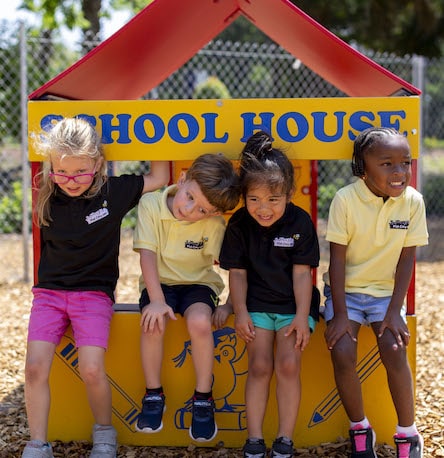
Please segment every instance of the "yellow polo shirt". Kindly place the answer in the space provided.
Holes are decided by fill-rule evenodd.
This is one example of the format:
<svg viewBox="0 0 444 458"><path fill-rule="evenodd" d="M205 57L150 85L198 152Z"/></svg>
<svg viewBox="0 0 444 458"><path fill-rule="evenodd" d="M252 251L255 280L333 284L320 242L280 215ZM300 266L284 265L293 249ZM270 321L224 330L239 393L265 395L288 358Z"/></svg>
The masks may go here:
<svg viewBox="0 0 444 458"><path fill-rule="evenodd" d="M138 214L133 243L133 250L147 249L156 253L160 280L162 284L171 285L197 284L209 286L218 296L223 290L224 286L222 279L213 268L215 261L218 260L225 230L225 220L220 216L214 216L195 222L178 221L167 207L167 196L174 195L177 190L176 185L172 185L162 192L153 192L143 195L138 204ZM141 275L139 285L141 292L145 287L143 278Z"/></svg>
<svg viewBox="0 0 444 458"><path fill-rule="evenodd" d="M422 195L412 187L407 187L399 197L389 199L385 202L370 191L362 179L357 181L339 190L333 199L330 207L326 237L327 241L347 246L346 255L345 284L345 291L349 293L362 293L378 297L391 296L394 286L394 277L401 250L406 247L427 245L428 241L425 207ZM324 276L325 283L329 284L328 272Z"/></svg>

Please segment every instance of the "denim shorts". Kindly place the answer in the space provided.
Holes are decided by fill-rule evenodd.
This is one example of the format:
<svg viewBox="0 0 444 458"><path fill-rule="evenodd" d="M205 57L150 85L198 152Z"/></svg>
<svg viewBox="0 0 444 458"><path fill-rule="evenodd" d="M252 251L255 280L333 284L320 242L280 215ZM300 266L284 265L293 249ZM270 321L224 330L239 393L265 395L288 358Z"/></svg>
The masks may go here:
<svg viewBox="0 0 444 458"><path fill-rule="evenodd" d="M348 318L362 325L368 325L377 322L382 322L384 319L392 296L378 297L360 293L346 293L346 303ZM334 316L334 311L333 307L330 287L325 284L324 291L324 295L326 296L324 313L324 318L326 322L330 321ZM406 308L404 304L401 310L401 316L406 322Z"/></svg>
<svg viewBox="0 0 444 458"><path fill-rule="evenodd" d="M284 314L261 312L250 312L249 314L255 327L262 328L268 330L274 331L278 331L284 327L290 325L295 316L294 314ZM310 332L314 331L316 325L316 321L309 315L308 321Z"/></svg>
<svg viewBox="0 0 444 458"><path fill-rule="evenodd" d="M39 288L33 288L33 301L28 328L28 341L34 341L38 340L59 344L70 323L72 327L73 335L77 347L86 346L97 346L107 349L111 319L113 314L112 301L106 293L99 291L78 291L54 290Z"/></svg>
<svg viewBox="0 0 444 458"><path fill-rule="evenodd" d="M169 286L161 283L161 287L165 297L166 303L172 308L174 312L183 315L187 308L193 304L199 302L207 304L213 312L218 304L219 298L211 288L205 285L199 285L195 284L189 285L173 285ZM144 289L141 294L139 301L139 306L140 310L151 302L146 289Z"/></svg>

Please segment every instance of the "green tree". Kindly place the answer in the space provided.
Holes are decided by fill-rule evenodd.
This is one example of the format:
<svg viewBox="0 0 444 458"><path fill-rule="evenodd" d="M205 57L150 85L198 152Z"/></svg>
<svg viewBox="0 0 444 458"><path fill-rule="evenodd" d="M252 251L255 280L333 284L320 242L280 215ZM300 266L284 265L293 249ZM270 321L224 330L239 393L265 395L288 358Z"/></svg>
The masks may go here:
<svg viewBox="0 0 444 458"><path fill-rule="evenodd" d="M314 19L348 43L356 42L376 51L382 51L391 52L399 55L416 54L428 57L437 57L444 54L444 2L439 0L296 0L290 1ZM240 17L228 28L221 33L218 38L233 41L249 41L261 43L269 42L270 38L265 35L244 17Z"/></svg>
<svg viewBox="0 0 444 458"><path fill-rule="evenodd" d="M444 2L440 0L403 0L400 5L400 0L290 0L298 7L347 42L357 42L376 51L396 52L398 55L417 54L428 57L441 56L444 52ZM100 40L100 17L109 17L114 10L129 10L135 14L154 0L80 0L22 0L22 8L42 16L42 28L47 34L63 25L71 29L80 27L83 34L84 52L89 50L92 37ZM250 41L260 43L272 41L244 17L240 17L219 35L220 39L234 41Z"/></svg>
<svg viewBox="0 0 444 458"><path fill-rule="evenodd" d="M20 142L21 130L20 103L20 48L16 29L11 28L6 21L0 21L0 59L2 63L0 71L0 144ZM28 72L28 88L30 92L38 88L78 59L78 54L65 48L59 43L54 44L50 41L40 39L38 40L33 39L33 35L39 33L29 28L26 31L26 35L32 38L27 41L28 51L26 55Z"/></svg>
<svg viewBox="0 0 444 458"><path fill-rule="evenodd" d="M292 2L327 28L348 42L357 42L374 50L392 52L399 55L416 54L430 57L443 55L444 47L444 3L440 0L377 0L331 0L327 2L323 0L292 0Z"/></svg>
<svg viewBox="0 0 444 458"><path fill-rule="evenodd" d="M70 31L79 28L82 32L82 53L85 54L93 48L101 39L101 18L111 16L113 10L120 10L125 9L136 13L154 0L108 0L106 1L98 0L57 0L23 0L19 8L32 12L41 17L41 31L50 42L54 31L59 30L62 26L66 26Z"/></svg>
<svg viewBox="0 0 444 458"><path fill-rule="evenodd" d="M227 88L224 83L214 76L210 76L204 81L197 85L195 89L193 94L193 98L198 99L223 99L231 97L229 92Z"/></svg>

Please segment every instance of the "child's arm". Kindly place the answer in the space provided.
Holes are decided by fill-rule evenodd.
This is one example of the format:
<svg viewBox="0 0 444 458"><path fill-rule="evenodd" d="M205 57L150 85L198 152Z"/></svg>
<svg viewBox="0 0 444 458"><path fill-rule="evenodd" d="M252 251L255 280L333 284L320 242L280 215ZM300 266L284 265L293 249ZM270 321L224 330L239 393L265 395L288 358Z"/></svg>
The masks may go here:
<svg viewBox="0 0 444 458"><path fill-rule="evenodd" d="M345 292L345 272L346 254L347 246L331 242L330 245L330 261L329 270L330 284L332 295L332 299L334 311L334 316L328 325L325 333L325 337L329 351L331 350L339 339L345 334L349 334L352 340L356 341L351 328L346 309Z"/></svg>
<svg viewBox="0 0 444 458"><path fill-rule="evenodd" d="M391 331L400 347L409 344L410 336L407 326L400 314L401 308L404 302L413 272L416 246L403 248L400 255L395 274L394 288L390 303L384 319L379 330L378 336L381 337L387 327Z"/></svg>
<svg viewBox="0 0 444 458"><path fill-rule="evenodd" d="M170 170L169 161L152 161L151 164L150 173L143 176L144 180L144 184L142 194L147 192L156 190L168 184L170 177Z"/></svg>
<svg viewBox="0 0 444 458"><path fill-rule="evenodd" d="M293 267L293 287L295 299L297 305L296 314L294 318L286 331L285 336L289 336L293 332L295 332L296 336L295 348L299 348L302 352L307 345L310 337L310 333L308 321L308 317L310 309L313 288L312 284L311 267L308 265L301 265L295 264Z"/></svg>
<svg viewBox="0 0 444 458"><path fill-rule="evenodd" d="M248 312L246 304L247 290L247 271L244 269L229 269L229 280L230 294L232 301L235 317L235 325L236 333L247 343L252 341L255 337L255 331L254 326Z"/></svg>
<svg viewBox="0 0 444 458"><path fill-rule="evenodd" d="M164 331L165 321L166 318L176 319L173 309L167 304L161 286L158 273L157 264L157 256L155 252L147 249L140 249L140 262L144 281L150 299L150 303L142 309L141 324L144 332L156 333Z"/></svg>

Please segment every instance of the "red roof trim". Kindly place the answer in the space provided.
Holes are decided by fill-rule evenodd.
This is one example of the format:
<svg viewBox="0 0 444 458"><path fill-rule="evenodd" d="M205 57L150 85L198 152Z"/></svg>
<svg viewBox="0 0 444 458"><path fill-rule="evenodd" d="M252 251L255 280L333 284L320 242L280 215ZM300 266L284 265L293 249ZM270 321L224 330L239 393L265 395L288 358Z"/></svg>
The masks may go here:
<svg viewBox="0 0 444 458"><path fill-rule="evenodd" d="M52 96L76 100L135 100L150 91L185 63L240 15L242 14L277 43L325 79L349 96L388 96L396 94L419 95L419 90L357 51L322 26L288 0L225 0L221 1L193 0L192 5L182 0L155 0L109 38L67 69L29 95L29 99L33 100Z"/></svg>

